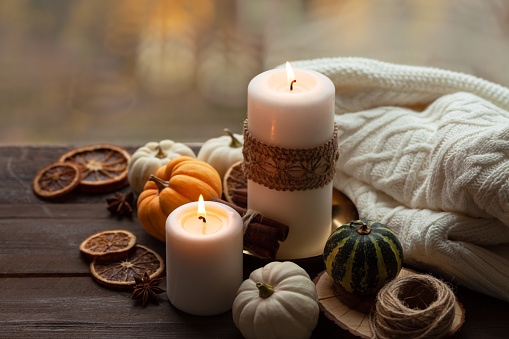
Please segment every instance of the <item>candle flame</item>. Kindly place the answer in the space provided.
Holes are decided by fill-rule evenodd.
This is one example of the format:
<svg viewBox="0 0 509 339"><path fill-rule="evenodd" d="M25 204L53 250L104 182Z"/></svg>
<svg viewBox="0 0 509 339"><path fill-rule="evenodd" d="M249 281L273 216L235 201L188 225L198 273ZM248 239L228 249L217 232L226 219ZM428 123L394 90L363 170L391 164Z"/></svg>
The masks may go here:
<svg viewBox="0 0 509 339"><path fill-rule="evenodd" d="M200 194L198 204L198 209L197 213L198 217L206 217L206 213L204 201L202 194L201 196Z"/></svg>
<svg viewBox="0 0 509 339"><path fill-rule="evenodd" d="M296 82L295 75L291 66L289 62L287 60L286 65L287 77L291 92L293 89L293 84Z"/></svg>
<svg viewBox="0 0 509 339"><path fill-rule="evenodd" d="M205 235L206 233L206 213L204 201L203 197L200 193L198 204L198 213L197 211L198 219L200 219L202 222L202 234Z"/></svg>

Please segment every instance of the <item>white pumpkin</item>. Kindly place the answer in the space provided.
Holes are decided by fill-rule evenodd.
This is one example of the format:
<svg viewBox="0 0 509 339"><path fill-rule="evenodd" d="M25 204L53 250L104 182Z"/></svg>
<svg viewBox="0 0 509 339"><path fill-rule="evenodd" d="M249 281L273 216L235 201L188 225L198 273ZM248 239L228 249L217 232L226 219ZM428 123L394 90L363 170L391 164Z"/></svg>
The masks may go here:
<svg viewBox="0 0 509 339"><path fill-rule="evenodd" d="M208 163L216 169L222 180L228 169L235 163L243 159L242 149L243 141L243 136L239 134L234 134L226 128L224 131L227 135L207 140L202 146L197 156L197 159Z"/></svg>
<svg viewBox="0 0 509 339"><path fill-rule="evenodd" d="M287 261L283 262L272 262L252 272L249 278L243 282L239 288L232 307L233 319L236 326L247 339L298 338L309 338L317 324L319 315L318 296L315 285L305 270L293 262Z"/></svg>
<svg viewBox="0 0 509 339"><path fill-rule="evenodd" d="M136 194L140 194L143 190L146 182L150 176L150 174L155 174L160 167L167 164L172 159L179 156L189 156L195 158L195 154L191 148L184 144L170 140L163 140L159 142L150 142L136 150L131 157L128 168L128 181L131 188Z"/></svg>

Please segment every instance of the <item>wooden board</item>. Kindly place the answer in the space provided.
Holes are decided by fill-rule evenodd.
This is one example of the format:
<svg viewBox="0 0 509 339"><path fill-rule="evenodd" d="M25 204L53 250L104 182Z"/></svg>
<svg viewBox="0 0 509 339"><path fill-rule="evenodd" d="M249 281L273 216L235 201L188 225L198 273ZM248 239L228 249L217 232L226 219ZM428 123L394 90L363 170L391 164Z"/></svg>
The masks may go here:
<svg viewBox="0 0 509 339"><path fill-rule="evenodd" d="M137 218L119 220L107 212L105 198L114 193L100 194L71 193L64 201L48 202L37 198L30 189L33 176L39 168L56 160L62 154L74 147L68 146L57 147L9 146L0 148L0 338L47 337L129 337L202 338L241 338L240 332L235 328L230 311L216 317L193 317L176 310L169 302L165 293L159 295L161 305L149 304L144 308L130 298L130 293L111 290L96 283L89 275L87 262L80 256L78 244L90 234L103 230L120 228L132 231L137 237L139 243L154 249L164 258L165 244L153 238L144 231ZM509 331L509 304L456 285L455 291L469 313L466 321L456 336L460 338L505 337ZM311 338L349 337L350 333L343 330L322 314ZM325 269L321 257L295 260L313 278ZM254 270L265 265L269 261L249 256L244 256L244 279ZM131 152L137 147L127 147ZM160 286L165 289L165 280ZM127 186L122 192L129 191Z"/></svg>
<svg viewBox="0 0 509 339"><path fill-rule="evenodd" d="M371 308L364 304L371 302L371 306L375 306L375 298L359 298L357 305L352 305L344 301L337 297L333 287L333 281L327 273L323 271L314 279L317 289L320 304L320 308L328 318L340 327L356 336L367 339L372 338L372 333L369 322L370 314L365 310ZM455 317L451 326L451 334L457 332L465 321L465 311L462 304L457 299L455 307ZM404 268L400 272L399 276L406 276L419 273L408 269ZM363 306L357 307L360 302Z"/></svg>
<svg viewBox="0 0 509 339"><path fill-rule="evenodd" d="M41 336L46 337L77 338L118 338L127 337L132 338L157 337L166 333L166 337L183 338L242 338L232 321L230 312L212 317L193 317L177 310L169 303L166 293L159 295L160 305L149 303L143 309L139 300L130 299L131 293L111 290L98 284L90 277L46 277L28 278L0 278L0 337L4 338ZM161 287L165 286L167 280L163 280Z"/></svg>
<svg viewBox="0 0 509 339"><path fill-rule="evenodd" d="M80 243L89 236L100 231L111 229L125 229L134 233L137 238L137 243L149 246L163 256L165 255L165 245L146 233L136 217L119 219L106 210L107 204L104 202L92 204L64 204L0 205L0 235L0 245L3 264L0 267L0 275L39 274L67 274L74 273L83 274L89 271L88 266L81 256L79 250Z"/></svg>

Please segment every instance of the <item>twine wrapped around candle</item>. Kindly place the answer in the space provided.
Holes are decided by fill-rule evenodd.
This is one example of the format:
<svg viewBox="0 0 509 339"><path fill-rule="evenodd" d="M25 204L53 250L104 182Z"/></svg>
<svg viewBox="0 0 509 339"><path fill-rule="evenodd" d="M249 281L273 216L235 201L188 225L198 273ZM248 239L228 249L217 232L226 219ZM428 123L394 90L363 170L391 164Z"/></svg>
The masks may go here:
<svg viewBox="0 0 509 339"><path fill-rule="evenodd" d="M259 215L260 214L256 211L249 209L248 209L246 213L242 216L243 225L244 229L244 234L245 234L247 230L249 225L255 217Z"/></svg>
<svg viewBox="0 0 509 339"><path fill-rule="evenodd" d="M429 275L418 274L398 277L387 284L378 292L375 311L370 318L370 327L375 338L440 338L448 334L451 330L451 326L455 316L455 296L451 289L443 282Z"/></svg>
<svg viewBox="0 0 509 339"><path fill-rule="evenodd" d="M335 163L339 157L338 138L338 129L336 124L334 124L334 134L329 140L317 147L306 149L290 149L267 145L253 137L249 132L246 119L244 123L244 138L243 153L244 157L243 170L247 178L267 187L271 189L283 191L306 190L319 188L323 187L333 180L335 172Z"/></svg>

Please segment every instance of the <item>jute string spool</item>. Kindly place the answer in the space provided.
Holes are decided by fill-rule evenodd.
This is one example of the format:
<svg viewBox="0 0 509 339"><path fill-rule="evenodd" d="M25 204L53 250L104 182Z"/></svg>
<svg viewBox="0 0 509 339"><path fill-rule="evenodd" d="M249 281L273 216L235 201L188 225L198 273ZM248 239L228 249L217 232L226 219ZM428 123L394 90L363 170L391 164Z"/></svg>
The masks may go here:
<svg viewBox="0 0 509 339"><path fill-rule="evenodd" d="M370 325L374 338L440 338L446 336L450 331L455 315L454 309L456 300L454 293L445 283L429 275L416 274L397 278L387 284L377 293L376 308L370 319Z"/></svg>

